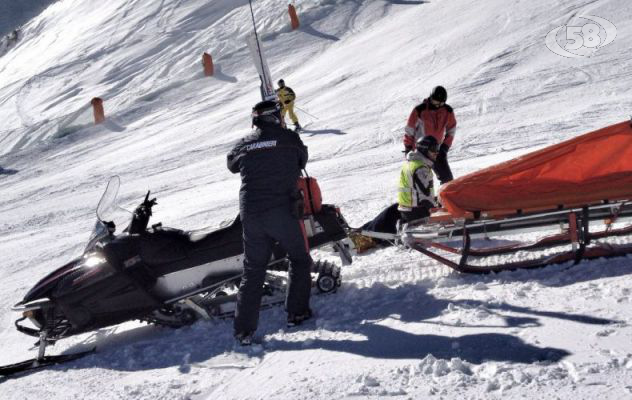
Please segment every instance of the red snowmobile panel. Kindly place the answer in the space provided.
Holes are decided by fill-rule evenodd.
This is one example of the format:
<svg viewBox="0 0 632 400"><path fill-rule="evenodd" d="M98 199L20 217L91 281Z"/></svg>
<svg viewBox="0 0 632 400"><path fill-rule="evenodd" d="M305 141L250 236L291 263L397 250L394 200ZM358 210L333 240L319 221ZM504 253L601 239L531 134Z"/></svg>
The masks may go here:
<svg viewBox="0 0 632 400"><path fill-rule="evenodd" d="M530 210L593 204L606 200L632 199L632 127L629 120L591 132L572 139L488 168L466 175L443 186L440 195L443 204L453 217L463 217L468 212L479 212L491 214L515 213L516 210Z"/></svg>

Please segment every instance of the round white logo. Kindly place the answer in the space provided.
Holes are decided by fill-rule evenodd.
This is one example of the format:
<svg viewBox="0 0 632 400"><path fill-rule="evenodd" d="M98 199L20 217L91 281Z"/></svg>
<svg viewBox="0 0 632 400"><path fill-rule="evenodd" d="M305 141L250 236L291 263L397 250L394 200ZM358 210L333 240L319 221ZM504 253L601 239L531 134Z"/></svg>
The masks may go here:
<svg viewBox="0 0 632 400"><path fill-rule="evenodd" d="M582 26L571 26L563 25L555 28L549 32L546 37L546 45L549 50L558 55L571 58L584 57L588 57L592 55L599 49L613 42L618 31L613 23L601 17L587 15L578 17L592 21L587 23ZM565 32L565 43L563 48L558 41L558 35L560 31Z"/></svg>

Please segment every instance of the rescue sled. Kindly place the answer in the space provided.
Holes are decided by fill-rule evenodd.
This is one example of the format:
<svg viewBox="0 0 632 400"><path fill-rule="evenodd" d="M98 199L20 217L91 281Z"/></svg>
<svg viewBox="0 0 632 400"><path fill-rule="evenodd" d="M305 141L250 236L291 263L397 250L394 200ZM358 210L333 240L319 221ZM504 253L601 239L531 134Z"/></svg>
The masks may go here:
<svg viewBox="0 0 632 400"><path fill-rule="evenodd" d="M538 268L546 265L605 257L623 256L632 253L632 121L625 121L575 138L473 173L450 182L441 188L440 198L444 208L435 212L421 225L403 228L396 236L406 246L422 253L458 271L468 273L485 273L526 268ZM387 239L385 235L377 236L366 233L370 236Z"/></svg>

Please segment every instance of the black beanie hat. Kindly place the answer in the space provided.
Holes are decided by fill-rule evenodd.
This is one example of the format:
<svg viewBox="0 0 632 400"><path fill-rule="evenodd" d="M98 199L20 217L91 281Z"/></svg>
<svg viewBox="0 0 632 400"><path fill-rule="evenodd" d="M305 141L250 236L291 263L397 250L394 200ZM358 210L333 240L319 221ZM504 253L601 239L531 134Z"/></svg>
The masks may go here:
<svg viewBox="0 0 632 400"><path fill-rule="evenodd" d="M435 100L441 102L445 103L447 100L447 93L446 89L442 86L436 86L431 93L430 97Z"/></svg>

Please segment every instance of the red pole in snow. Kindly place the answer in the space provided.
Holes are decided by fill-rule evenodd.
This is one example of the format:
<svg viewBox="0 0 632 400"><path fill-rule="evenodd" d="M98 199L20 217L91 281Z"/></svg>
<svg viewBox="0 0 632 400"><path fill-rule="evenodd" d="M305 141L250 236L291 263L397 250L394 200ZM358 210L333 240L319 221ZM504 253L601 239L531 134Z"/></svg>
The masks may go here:
<svg viewBox="0 0 632 400"><path fill-rule="evenodd" d="M297 14L296 10L293 4L289 4L288 9L289 14L291 23L292 30L295 30L299 28L300 24Z"/></svg>
<svg viewBox="0 0 632 400"><path fill-rule="evenodd" d="M103 103L103 99L96 97L91 100L91 103L93 108L94 120L95 125L98 124L103 123L105 119Z"/></svg>
<svg viewBox="0 0 632 400"><path fill-rule="evenodd" d="M204 67L204 72L206 76L213 76L214 72L214 67L211 55L207 53L204 53L202 58L202 62Z"/></svg>

